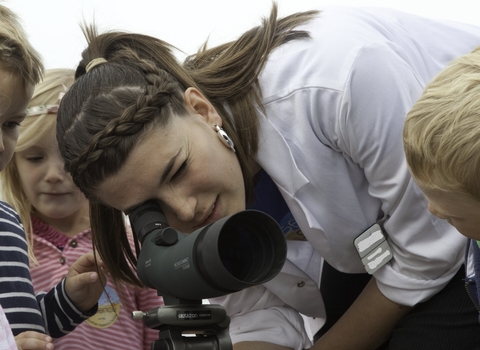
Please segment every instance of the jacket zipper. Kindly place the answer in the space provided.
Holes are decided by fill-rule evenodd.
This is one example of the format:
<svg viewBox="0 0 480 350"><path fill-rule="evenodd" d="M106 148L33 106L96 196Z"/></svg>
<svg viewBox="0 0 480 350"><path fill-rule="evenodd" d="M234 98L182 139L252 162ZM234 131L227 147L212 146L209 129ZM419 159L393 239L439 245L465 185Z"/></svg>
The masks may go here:
<svg viewBox="0 0 480 350"><path fill-rule="evenodd" d="M466 280L465 281L465 288L468 295L472 302L475 306L476 309L479 314L480 315L480 309L478 304L476 298L473 297L471 292L470 291L469 286L470 282ZM480 321L480 316L479 317L479 323Z"/></svg>

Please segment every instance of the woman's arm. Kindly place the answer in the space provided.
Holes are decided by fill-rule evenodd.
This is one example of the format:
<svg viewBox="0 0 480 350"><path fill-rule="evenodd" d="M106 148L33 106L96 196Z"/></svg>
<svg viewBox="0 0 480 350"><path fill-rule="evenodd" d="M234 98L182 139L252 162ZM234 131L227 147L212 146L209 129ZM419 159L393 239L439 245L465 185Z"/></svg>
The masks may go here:
<svg viewBox="0 0 480 350"><path fill-rule="evenodd" d="M288 348L277 345L269 343L261 342L242 342L234 345L233 348L235 350L291 350Z"/></svg>
<svg viewBox="0 0 480 350"><path fill-rule="evenodd" d="M327 349L332 350L353 349L357 350L368 349L374 349L382 344L388 338L391 331L397 322L407 314L412 308L396 304L385 297L378 288L375 280L373 277L369 283L351 307L327 333L315 343L311 350Z"/></svg>
<svg viewBox="0 0 480 350"><path fill-rule="evenodd" d="M263 285L258 285L226 296L209 299L210 303L223 306L230 317L229 331L234 350L256 349L277 350L293 349L298 350L308 348L311 344L304 326L304 321L297 311L285 304L278 296Z"/></svg>

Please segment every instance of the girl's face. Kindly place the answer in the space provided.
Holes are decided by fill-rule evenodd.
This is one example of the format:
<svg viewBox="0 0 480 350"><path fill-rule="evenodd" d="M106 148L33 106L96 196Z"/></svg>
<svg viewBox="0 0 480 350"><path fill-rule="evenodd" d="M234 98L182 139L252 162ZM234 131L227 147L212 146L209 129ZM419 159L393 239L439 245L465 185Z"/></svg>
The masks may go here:
<svg viewBox="0 0 480 350"><path fill-rule="evenodd" d="M19 135L19 126L26 116L26 109L33 93L33 86L29 86L26 93L23 83L23 80L6 70L0 68L0 122L1 126L0 139L0 171L3 170L8 163L12 158Z"/></svg>
<svg viewBox="0 0 480 350"><path fill-rule="evenodd" d="M15 159L21 183L23 190L31 204L35 209L35 215L48 224L55 226L55 221L62 220L76 219L77 217L84 216L88 207L88 203L85 197L75 185L70 176L63 169L64 164L57 145L55 135L55 130L50 130L37 142L21 152L15 152ZM54 114L50 118L55 118Z"/></svg>
<svg viewBox="0 0 480 350"><path fill-rule="evenodd" d="M186 117L174 117L166 127L157 126L142 138L127 158L126 162L117 174L109 177L99 185L97 195L102 202L128 214L132 209L148 200L156 200L161 206L169 225L182 232L189 233L221 218L245 209L245 197L243 177L236 154L222 143L214 128L215 120L205 119L202 115L193 113ZM215 124L221 124L219 118Z"/></svg>

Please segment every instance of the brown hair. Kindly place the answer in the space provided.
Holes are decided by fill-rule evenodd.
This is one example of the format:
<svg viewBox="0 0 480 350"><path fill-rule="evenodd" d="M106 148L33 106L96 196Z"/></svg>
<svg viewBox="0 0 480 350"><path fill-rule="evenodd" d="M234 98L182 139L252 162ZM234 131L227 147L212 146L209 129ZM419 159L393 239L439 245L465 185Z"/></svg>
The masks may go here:
<svg viewBox="0 0 480 350"><path fill-rule="evenodd" d="M174 47L158 39L143 35L118 32L97 33L94 26L83 29L89 44L76 71L76 82L62 100L58 114L57 137L62 155L66 163L66 170L70 172L76 184L91 201L91 220L94 243L113 278L138 285L142 285L130 268L136 264L136 257L130 249L123 224L122 213L99 202L95 196L95 189L101 182L118 171L139 139L155 125L167 125L173 113L181 116L186 114L182 93L189 87L196 87L210 101L222 118L222 126L235 143L238 157L245 181L247 199L252 198L255 158L258 148L257 108L263 109L258 81L258 76L272 50L290 40L309 37L307 32L294 30L295 27L311 19L318 11L299 13L277 20L277 8L274 4L269 18L261 26L251 29L235 41L210 49L205 46L195 55L188 58L183 65L178 63L173 53ZM101 56L106 62L95 66L87 72L88 63Z"/></svg>

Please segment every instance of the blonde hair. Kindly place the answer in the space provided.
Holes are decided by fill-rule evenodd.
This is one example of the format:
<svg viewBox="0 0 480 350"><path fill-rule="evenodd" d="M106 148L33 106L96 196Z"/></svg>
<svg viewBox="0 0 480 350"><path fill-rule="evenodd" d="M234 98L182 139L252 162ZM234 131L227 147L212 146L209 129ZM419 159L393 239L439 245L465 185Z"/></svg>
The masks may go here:
<svg viewBox="0 0 480 350"><path fill-rule="evenodd" d="M0 5L0 66L9 71L22 77L26 89L29 84L35 85L40 81L43 74L44 69L41 57L37 51L32 47L27 38L27 36L20 24L19 19L16 14L4 6Z"/></svg>
<svg viewBox="0 0 480 350"><path fill-rule="evenodd" d="M460 57L454 61L428 84L421 97L408 114L404 126L403 135L406 158L412 175L419 184L431 189L457 192L467 194L480 202L480 46L469 54Z"/></svg>
<svg viewBox="0 0 480 350"><path fill-rule="evenodd" d="M33 232L32 228L31 215L33 208L26 195L20 182L15 155L4 170L0 174L3 199L13 207L17 211L24 226L29 246L29 256L32 262L37 263L33 250ZM44 79L36 87L32 98L29 105L29 108L41 106L59 104L59 95L63 93L73 84L74 78L74 70L68 69L54 69L46 71ZM21 152L35 144L47 134L56 128L56 114L27 115L21 125L19 138L14 153Z"/></svg>

